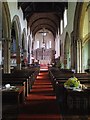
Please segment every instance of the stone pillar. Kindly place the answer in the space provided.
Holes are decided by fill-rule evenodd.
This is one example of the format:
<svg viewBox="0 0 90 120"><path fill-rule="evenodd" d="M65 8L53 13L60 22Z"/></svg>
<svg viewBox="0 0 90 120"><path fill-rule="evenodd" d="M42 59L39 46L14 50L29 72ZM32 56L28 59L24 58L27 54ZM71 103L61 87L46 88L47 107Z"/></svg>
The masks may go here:
<svg viewBox="0 0 90 120"><path fill-rule="evenodd" d="M15 69L21 70L21 49L19 45L17 48L16 58L17 68Z"/></svg>
<svg viewBox="0 0 90 120"><path fill-rule="evenodd" d="M77 37L74 36L74 32L72 32L71 35L71 69L74 69L77 73L77 40L75 38Z"/></svg>
<svg viewBox="0 0 90 120"><path fill-rule="evenodd" d="M10 61L11 63L10 56L10 41L12 41L8 38L5 38L4 41L3 52L4 50L3 55L4 59L3 64L4 66L3 67L4 73L10 73L10 63L11 65Z"/></svg>
<svg viewBox="0 0 90 120"><path fill-rule="evenodd" d="M78 40L77 41L77 72L80 72L78 73L82 72L82 40L80 39Z"/></svg>
<svg viewBox="0 0 90 120"><path fill-rule="evenodd" d="M74 69L74 65L73 56L73 31L71 34L71 69Z"/></svg>

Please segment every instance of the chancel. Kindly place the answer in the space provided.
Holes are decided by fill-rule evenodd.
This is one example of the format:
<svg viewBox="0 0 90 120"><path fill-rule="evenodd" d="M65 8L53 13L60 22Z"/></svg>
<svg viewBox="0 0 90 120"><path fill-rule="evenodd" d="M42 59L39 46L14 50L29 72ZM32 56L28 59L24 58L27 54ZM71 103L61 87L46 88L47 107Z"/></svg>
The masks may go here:
<svg viewBox="0 0 90 120"><path fill-rule="evenodd" d="M35 2L29 0L23 1L18 0L10 3L10 0L0 2L0 33L1 37L0 42L0 69L1 73L0 78L0 92L2 93L0 98L2 102L0 102L0 108L1 106L0 115L0 119L5 120L90 120L90 53L89 55L90 49L90 1L85 2L85 0L81 2L77 1L72 2L68 0L56 1L51 1Z"/></svg>

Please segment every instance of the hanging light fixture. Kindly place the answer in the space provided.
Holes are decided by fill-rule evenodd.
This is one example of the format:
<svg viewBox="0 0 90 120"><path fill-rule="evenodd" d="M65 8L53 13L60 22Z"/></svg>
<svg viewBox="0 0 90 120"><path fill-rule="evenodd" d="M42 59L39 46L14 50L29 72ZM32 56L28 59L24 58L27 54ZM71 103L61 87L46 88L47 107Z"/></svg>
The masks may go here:
<svg viewBox="0 0 90 120"><path fill-rule="evenodd" d="M45 32L43 32L42 35L45 36L48 34Z"/></svg>

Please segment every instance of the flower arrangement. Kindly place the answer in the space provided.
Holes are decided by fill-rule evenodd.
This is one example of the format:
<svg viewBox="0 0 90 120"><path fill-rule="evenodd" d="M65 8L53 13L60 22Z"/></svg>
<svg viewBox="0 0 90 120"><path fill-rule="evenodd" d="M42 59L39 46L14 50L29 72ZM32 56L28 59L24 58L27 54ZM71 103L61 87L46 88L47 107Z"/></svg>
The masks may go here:
<svg viewBox="0 0 90 120"><path fill-rule="evenodd" d="M85 89L87 89L87 88L84 84L80 84L80 82L76 77L72 77L70 78L64 83L64 87L68 89L72 89L77 91L81 91Z"/></svg>
<svg viewBox="0 0 90 120"><path fill-rule="evenodd" d="M81 85L79 80L75 77L73 77L69 78L64 84L64 87L72 87L79 88L80 86Z"/></svg>

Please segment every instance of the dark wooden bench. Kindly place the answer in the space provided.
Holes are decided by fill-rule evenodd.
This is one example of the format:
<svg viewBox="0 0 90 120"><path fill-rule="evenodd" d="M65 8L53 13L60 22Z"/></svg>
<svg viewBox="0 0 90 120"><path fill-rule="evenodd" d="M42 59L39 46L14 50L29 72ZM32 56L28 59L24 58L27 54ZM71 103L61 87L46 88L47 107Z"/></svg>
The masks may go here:
<svg viewBox="0 0 90 120"><path fill-rule="evenodd" d="M85 73L75 73L65 72L57 70L53 69L55 70L49 70L49 75L54 89L56 96L58 102L60 106L60 109L64 110L62 111L67 111L67 112L69 111L77 114L78 113L83 114L81 113L85 114L83 113L87 114L90 113L89 108L90 110L90 74L88 73L89 74ZM85 84L85 85L89 86L88 89L80 92L78 91L66 90L68 89L64 88L64 83L71 77L77 77L80 81L81 84Z"/></svg>
<svg viewBox="0 0 90 120"><path fill-rule="evenodd" d="M28 93L28 79L22 78L3 78L2 83L3 86L6 86L4 85L9 84L13 86L24 86L24 96L27 97Z"/></svg>
<svg viewBox="0 0 90 120"><path fill-rule="evenodd" d="M2 92L2 114L3 120L7 114L8 117L9 115L12 116L10 114L14 115L12 114L18 114L19 110L20 110L20 106L24 104L24 87L22 86L13 86L14 88L13 89L9 88L11 89L7 89L4 87L3 86L1 90L0 88L0 92Z"/></svg>
<svg viewBox="0 0 90 120"><path fill-rule="evenodd" d="M34 68L30 69L32 68L28 69L30 68L19 70L15 70L13 73L13 75L17 77L18 79L19 77L22 78L20 77L27 78L29 79L29 81L30 89L34 83L35 80L39 72L39 68L35 67L37 68Z"/></svg>
<svg viewBox="0 0 90 120"><path fill-rule="evenodd" d="M10 73L4 74L2 76L3 81L4 81L8 80L6 81L10 80L8 81L12 80L10 81L17 81L15 82L20 81L21 81L24 82L22 81L26 82L26 89L27 93L30 93L30 90L32 86L32 84L34 73L33 75L34 71L30 71L28 72L25 70L26 71L22 70L24 71L18 70L13 73L11 73L9 74Z"/></svg>
<svg viewBox="0 0 90 120"><path fill-rule="evenodd" d="M49 71L49 75L54 89L55 89L55 85L57 82L62 83L66 82L66 80L67 80L71 77L76 77L81 81L79 82L83 84L86 83L90 83L90 74L84 73L64 73L57 70L56 71L55 73L55 69L53 73L53 71Z"/></svg>
<svg viewBox="0 0 90 120"><path fill-rule="evenodd" d="M36 78L39 72L39 68L33 68L31 69L27 68L29 69L15 70L14 69L13 73L8 73L2 74L3 83L8 83L8 82L12 84L20 84L18 83L22 82L20 83L25 82L25 96L27 96L30 92L31 87L32 89L32 85L33 85Z"/></svg>
<svg viewBox="0 0 90 120"><path fill-rule="evenodd" d="M80 91L74 91L71 89L66 89L63 84L59 83L61 84L57 84L56 87L55 91L56 95L56 98L60 107L61 110L63 111L60 111L66 114L73 114L71 113L76 114L90 114L90 84L86 85L89 87L87 89Z"/></svg>

